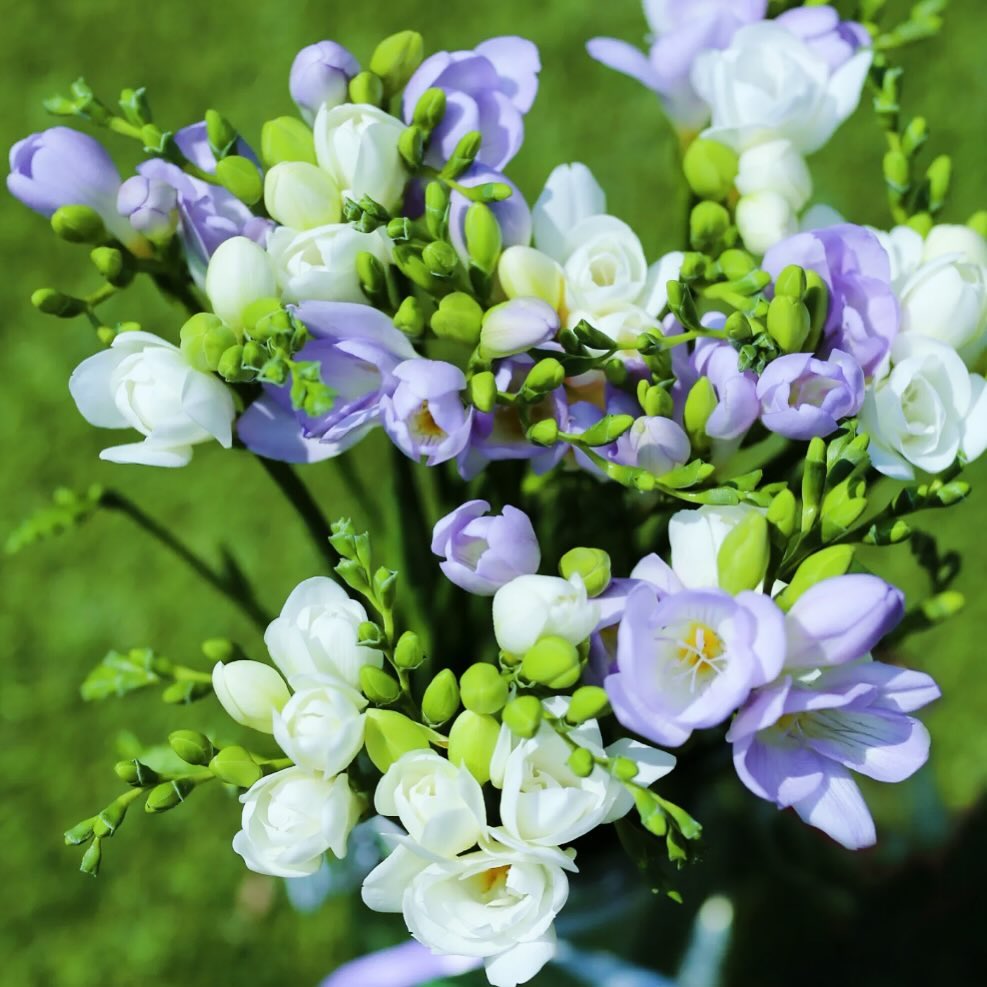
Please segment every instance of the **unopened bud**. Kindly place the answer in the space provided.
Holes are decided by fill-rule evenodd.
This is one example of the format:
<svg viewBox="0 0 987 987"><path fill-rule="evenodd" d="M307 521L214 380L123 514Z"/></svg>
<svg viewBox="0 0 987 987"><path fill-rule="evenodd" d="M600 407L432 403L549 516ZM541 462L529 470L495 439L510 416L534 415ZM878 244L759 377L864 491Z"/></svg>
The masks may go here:
<svg viewBox="0 0 987 987"><path fill-rule="evenodd" d="M201 766L208 764L215 754L215 749L210 741L204 734L191 730L179 730L171 733L168 738L169 744L176 755L188 764Z"/></svg>
<svg viewBox="0 0 987 987"><path fill-rule="evenodd" d="M526 436L529 441L538 446L547 447L554 445L558 442L559 429L558 423L553 419L547 418L533 424L527 431Z"/></svg>
<svg viewBox="0 0 987 987"><path fill-rule="evenodd" d="M424 331L426 323L426 316L421 302L413 296L408 296L402 302L394 316L393 320L394 326L411 338L419 338Z"/></svg>
<svg viewBox="0 0 987 987"><path fill-rule="evenodd" d="M421 127L413 125L403 130L399 137L397 147L401 157L410 169L414 170L420 167L424 159L425 139L425 134Z"/></svg>
<svg viewBox="0 0 987 987"><path fill-rule="evenodd" d="M87 309L84 301L51 288L42 288L33 292L31 296L31 302L34 307L45 314L51 315L62 318L69 318L79 315Z"/></svg>
<svg viewBox="0 0 987 987"><path fill-rule="evenodd" d="M100 214L90 207L85 205L66 205L57 209L51 217L51 226L56 235L70 243L100 243L107 238L106 228Z"/></svg>
<svg viewBox="0 0 987 987"><path fill-rule="evenodd" d="M566 722L577 725L587 721L597 719L609 712L609 699L604 689L598 686L582 686L574 692L565 715Z"/></svg>
<svg viewBox="0 0 987 987"><path fill-rule="evenodd" d="M399 638L395 647L394 656L395 665L399 668L410 670L418 669L424 661L425 655L420 639L417 634L411 631L405 631Z"/></svg>
<svg viewBox="0 0 987 987"><path fill-rule="evenodd" d="M786 295L778 295L770 303L767 320L768 333L785 353L801 352L810 332L811 322L809 311L805 304L796 298Z"/></svg>
<svg viewBox="0 0 987 987"><path fill-rule="evenodd" d="M360 668L359 677L361 691L373 704L385 706L394 703L400 696L401 692L400 685L394 677L382 669L369 665L365 665Z"/></svg>
<svg viewBox="0 0 987 987"><path fill-rule="evenodd" d="M422 252L422 259L430 272L437 277L444 278L448 277L455 272L459 264L459 259L454 247L446 241L436 240L426 245Z"/></svg>
<svg viewBox="0 0 987 987"><path fill-rule="evenodd" d="M413 123L422 129L429 134L441 121L446 111L447 98L444 90L434 87L426 90L416 104L413 115Z"/></svg>
<svg viewBox="0 0 987 987"><path fill-rule="evenodd" d="M732 528L724 539L717 555L718 582L721 589L732 595L748 590L755 590L764 580L770 556L770 547L768 522L760 512L751 512Z"/></svg>
<svg viewBox="0 0 987 987"><path fill-rule="evenodd" d="M422 36L418 32L406 30L387 37L376 47L370 61L370 71L380 78L383 84L385 94L390 97L402 89L422 62L424 55L424 44Z"/></svg>
<svg viewBox="0 0 987 987"><path fill-rule="evenodd" d="M255 205L263 197L264 187L261 175L253 161L238 155L231 155L217 162L215 175L220 184L248 206Z"/></svg>
<svg viewBox="0 0 987 987"><path fill-rule="evenodd" d="M491 208L482 202L475 202L467 210L464 227L466 248L471 260L476 267L488 274L492 274L496 267L502 246L502 235L500 226Z"/></svg>
<svg viewBox="0 0 987 987"><path fill-rule="evenodd" d="M209 769L217 778L225 783L241 788L248 789L263 777L263 770L256 762L248 751L241 747L232 746L223 748L212 759L209 763Z"/></svg>
<svg viewBox="0 0 987 987"><path fill-rule="evenodd" d="M348 90L350 102L381 107L384 99L384 84L380 77L371 71L361 71L349 81Z"/></svg>
<svg viewBox="0 0 987 987"><path fill-rule="evenodd" d="M774 600L782 610L787 611L805 591L823 580L843 575L848 571L854 555L854 547L850 545L838 545L825 548L811 556L802 562L788 586Z"/></svg>
<svg viewBox="0 0 987 987"><path fill-rule="evenodd" d="M591 775L596 765L592 753L584 747L576 747L572 752L567 762L570 769L577 777L585 778Z"/></svg>
<svg viewBox="0 0 987 987"><path fill-rule="evenodd" d="M207 109L205 113L205 120L208 145L217 159L225 158L233 148L236 142L238 135L236 130L223 115L214 109Z"/></svg>
<svg viewBox="0 0 987 987"><path fill-rule="evenodd" d="M713 140L701 138L694 141L687 150L683 162L683 168L686 179L693 192L702 199L722 200L730 193L738 173L739 165L738 155L730 147Z"/></svg>
<svg viewBox="0 0 987 987"><path fill-rule="evenodd" d="M169 782L164 782L151 789L144 806L146 812L153 814L167 811L181 804L195 787L193 783L187 779L177 779Z"/></svg>
<svg viewBox="0 0 987 987"><path fill-rule="evenodd" d="M120 780L133 787L147 787L157 783L160 779L159 773L136 758L117 762L114 767L114 772Z"/></svg>
<svg viewBox="0 0 987 987"><path fill-rule="evenodd" d="M430 324L435 335L441 338L453 339L473 346L479 341L483 316L483 309L473 297L463 292L453 292L442 299L437 310L432 316Z"/></svg>
<svg viewBox="0 0 987 987"><path fill-rule="evenodd" d="M570 550L564 554L559 564L560 575L567 580L577 574L581 577L588 595L592 597L599 595L609 586L611 579L611 561L609 555L601 549L578 547Z"/></svg>
<svg viewBox="0 0 987 987"><path fill-rule="evenodd" d="M731 225L730 213L719 203L704 201L694 207L690 216L690 243L694 249L705 253L713 250L722 243Z"/></svg>
<svg viewBox="0 0 987 987"><path fill-rule="evenodd" d="M533 695L522 695L510 701L505 707L502 714L502 722L515 736L525 739L530 739L538 732L543 716L543 708L541 702Z"/></svg>
<svg viewBox="0 0 987 987"><path fill-rule="evenodd" d="M789 265L782 270L775 281L775 294L792 297L800 301L804 298L807 288L806 270L796 265Z"/></svg>
<svg viewBox="0 0 987 987"><path fill-rule="evenodd" d="M261 136L261 157L266 167L270 168L283 162L303 162L309 164L316 164L313 132L304 122L294 117L283 116L267 121L263 126Z"/></svg>
<svg viewBox="0 0 987 987"><path fill-rule="evenodd" d="M448 759L454 764L464 765L481 785L490 780L490 763L500 732L500 725L492 716L479 714L465 709L455 720L449 733Z"/></svg>
<svg viewBox="0 0 987 987"><path fill-rule="evenodd" d="M470 402L480 412L489 413L493 411L496 406L498 390L494 374L489 371L484 371L473 374L468 383L468 391Z"/></svg>
<svg viewBox="0 0 987 987"><path fill-rule="evenodd" d="M563 638L554 636L547 636L542 638L524 654L521 667L522 673L528 681L556 689L566 689L578 682L581 672L580 654L574 644Z"/></svg>
<svg viewBox="0 0 987 987"><path fill-rule="evenodd" d="M454 716L460 705L459 687L455 675L451 669L446 668L439 672L428 685L423 696L421 706L422 714L426 722L432 726L440 726Z"/></svg>

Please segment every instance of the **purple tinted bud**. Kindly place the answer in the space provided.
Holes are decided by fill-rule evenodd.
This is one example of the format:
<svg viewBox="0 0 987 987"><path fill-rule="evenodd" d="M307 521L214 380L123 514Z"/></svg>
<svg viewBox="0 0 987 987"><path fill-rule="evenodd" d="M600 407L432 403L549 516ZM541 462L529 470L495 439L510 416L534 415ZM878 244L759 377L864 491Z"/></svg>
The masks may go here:
<svg viewBox="0 0 987 987"><path fill-rule="evenodd" d="M484 138L476 161L493 169L502 169L520 149L524 135L523 115L530 109L537 91L537 75L540 70L539 50L529 41L516 37L498 37L484 42L472 51L438 52L424 61L409 81L403 96L404 119L410 122L419 99L428 88L441 88L446 94L446 114L432 133L426 162L438 168L451 157L460 139L472 131L479 131Z"/></svg>
<svg viewBox="0 0 987 987"><path fill-rule="evenodd" d="M469 188L489 183L500 183L508 185L513 193L503 201L487 203L500 227L503 248L518 245L529 246L532 235L532 218L530 208L517 186L504 175L485 167L474 165L458 179L459 184ZM449 221L450 240L465 263L469 260L465 242L464 228L467 211L472 203L459 192L453 191L450 202Z"/></svg>
<svg viewBox="0 0 987 987"><path fill-rule="evenodd" d="M865 228L849 224L841 224L807 233L798 234L775 245L765 255L762 267L776 278L785 267L793 264L818 273L828 286L830 297L821 355L827 356L835 349L842 350L855 359L867 377L880 376L888 368L891 345L899 331L899 306L891 284L891 273L889 257L874 234Z"/></svg>
<svg viewBox="0 0 987 987"><path fill-rule="evenodd" d="M491 506L485 500L475 500L461 505L434 526L431 551L445 560L439 566L450 582L475 595L492 596L503 586L518 576L536 573L540 562L540 549L531 521L525 513L511 506L506 506L501 515L487 516Z"/></svg>
<svg viewBox="0 0 987 987"><path fill-rule="evenodd" d="M485 359L495 359L518 354L553 340L560 328L560 319L557 311L545 301L537 298L516 298L500 304L489 310L484 317L480 337L480 350Z"/></svg>
<svg viewBox="0 0 987 987"><path fill-rule="evenodd" d="M762 373L757 385L757 395L761 403L761 420L766 428L792 439L807 440L816 437L824 437L835 431L840 421L859 413L864 397L864 375L859 365L850 355L835 349L826 361L804 353L785 355L771 362Z"/></svg>
<svg viewBox="0 0 987 987"><path fill-rule="evenodd" d="M333 41L325 40L305 47L298 52L292 64L289 77L289 91L303 118L311 125L321 106L328 105L330 109L347 101L349 81L360 71L359 62L347 49Z"/></svg>
<svg viewBox="0 0 987 987"><path fill-rule="evenodd" d="M844 64L861 48L869 46L873 41L862 24L851 21L842 21L837 11L831 6L801 7L784 12L777 17L776 21L801 40L828 63L831 73Z"/></svg>
<svg viewBox="0 0 987 987"><path fill-rule="evenodd" d="M670 419L656 416L637 418L632 427L618 439L615 453L611 458L618 463L643 469L656 476L661 476L686 463L691 453L690 442L681 426Z"/></svg>
<svg viewBox="0 0 987 987"><path fill-rule="evenodd" d="M166 239L175 231L178 221L178 195L173 186L163 181L135 174L120 186L117 198L117 210L129 220L135 230L154 240Z"/></svg>
<svg viewBox="0 0 987 987"><path fill-rule="evenodd" d="M470 437L472 410L464 407L462 396L466 383L465 375L454 365L441 361L422 359L410 359L398 365L393 372L398 382L393 392L381 400L384 427L391 439L407 456L433 466L456 457L466 446Z"/></svg>

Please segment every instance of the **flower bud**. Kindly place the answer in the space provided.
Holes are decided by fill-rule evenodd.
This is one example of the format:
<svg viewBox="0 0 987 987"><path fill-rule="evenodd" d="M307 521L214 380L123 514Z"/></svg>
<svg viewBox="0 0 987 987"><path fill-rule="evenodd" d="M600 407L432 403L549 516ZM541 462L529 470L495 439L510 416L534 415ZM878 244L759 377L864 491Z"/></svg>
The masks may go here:
<svg viewBox="0 0 987 987"><path fill-rule="evenodd" d="M742 197L739 201L735 212L736 224L742 240L747 249L757 255L763 255L773 246L797 231L797 218L794 210L788 200L778 193L770 191L762 191Z"/></svg>
<svg viewBox="0 0 987 987"><path fill-rule="evenodd" d="M775 294L787 296L802 301L806 293L808 285L806 270L796 265L789 265L782 270L775 282Z"/></svg>
<svg viewBox="0 0 987 987"><path fill-rule="evenodd" d="M196 370L204 372L215 372L225 351L238 344L237 335L215 314L203 312L192 316L180 329L180 347L185 358Z"/></svg>
<svg viewBox="0 0 987 987"><path fill-rule="evenodd" d="M248 789L262 778L264 772L247 750L238 746L223 747L209 762L209 769L217 778L225 783L241 788Z"/></svg>
<svg viewBox="0 0 987 987"><path fill-rule="evenodd" d="M459 140L452 154L443 170L443 174L454 178L458 177L473 164L482 144L483 134L479 131L470 131Z"/></svg>
<svg viewBox="0 0 987 987"><path fill-rule="evenodd" d="M538 641L525 654L522 660L521 672L528 681L546 686L553 689L566 689L578 682L581 672L581 665L579 652L575 645L563 638L554 636L545 636Z"/></svg>
<svg viewBox="0 0 987 987"><path fill-rule="evenodd" d="M87 307L82 300L50 288L41 288L33 292L31 296L31 302L33 306L43 313L63 318L70 318L82 313Z"/></svg>
<svg viewBox="0 0 987 987"><path fill-rule="evenodd" d="M798 521L797 512L797 502L795 496L790 489L786 488L778 493L774 498L768 508L767 517L768 522L776 527L785 538L789 538L794 532Z"/></svg>
<svg viewBox="0 0 987 987"><path fill-rule="evenodd" d="M558 312L547 303L538 298L515 298L488 310L484 317L480 337L480 354L486 359L495 359L521 353L538 346L554 338L560 327Z"/></svg>
<svg viewBox="0 0 987 987"><path fill-rule="evenodd" d="M639 402L646 416L651 417L671 418L674 412L674 402L667 388L657 385L648 385L646 381L642 381L643 387L639 387Z"/></svg>
<svg viewBox="0 0 987 987"><path fill-rule="evenodd" d="M735 595L743 591L756 589L764 580L770 556L770 547L768 523L761 513L752 511L730 530L724 539L717 554L717 567L719 587L728 593Z"/></svg>
<svg viewBox="0 0 987 987"><path fill-rule="evenodd" d="M546 447L554 445L558 441L559 427L555 419L547 418L534 423L527 431L526 436L529 441L536 445Z"/></svg>
<svg viewBox="0 0 987 987"><path fill-rule="evenodd" d="M460 714L454 722L449 733L448 759L455 765L464 765L481 785L490 780L490 762L499 736L500 728L498 723L492 716L479 714L466 710Z"/></svg>
<svg viewBox="0 0 987 987"><path fill-rule="evenodd" d="M498 390L494 374L489 371L484 371L473 374L468 383L469 400L477 410L486 413L492 412L496 406Z"/></svg>
<svg viewBox="0 0 987 987"><path fill-rule="evenodd" d="M578 573L584 582L588 596L592 597L600 594L609 586L611 579L611 561L608 554L600 549L578 547L570 550L564 554L559 564L560 575L567 580Z"/></svg>
<svg viewBox="0 0 987 987"><path fill-rule="evenodd" d="M446 278L452 275L456 270L459 264L459 259L454 247L450 243L440 240L436 240L426 245L422 252L422 259L429 271L438 278Z"/></svg>
<svg viewBox="0 0 987 987"><path fill-rule="evenodd" d="M589 720L595 720L609 712L609 699L605 690L598 686L582 686L574 692L566 712L565 718L568 723L575 725L583 723Z"/></svg>
<svg viewBox="0 0 987 987"><path fill-rule="evenodd" d="M556 310L562 306L565 292L565 277L562 267L551 257L532 247L517 245L508 248L501 254L497 270L502 288L509 299L522 297L539 298Z"/></svg>
<svg viewBox="0 0 987 987"><path fill-rule="evenodd" d="M714 388L708 377L702 376L691 388L686 399L683 415L683 424L692 444L696 448L703 448L708 446L707 438L705 430L707 421L717 405L717 400Z"/></svg>
<svg viewBox="0 0 987 987"><path fill-rule="evenodd" d="M282 709L290 697L287 685L274 668L256 661L239 660L226 664L218 663L214 666L212 678L214 691L224 709L236 722L261 732L273 733L273 713Z"/></svg>
<svg viewBox="0 0 987 987"><path fill-rule="evenodd" d="M397 146L398 152L409 169L415 170L419 168L423 162L425 150L425 133L420 127L413 125L402 131L398 139Z"/></svg>
<svg viewBox="0 0 987 987"><path fill-rule="evenodd" d="M217 162L215 176L219 183L237 198L250 207L260 201L263 195L263 185L261 175L253 161L243 156L231 155Z"/></svg>
<svg viewBox="0 0 987 987"><path fill-rule="evenodd" d="M611 769L615 777L621 781L631 781L639 774L639 767L634 761L626 757L616 757L611 763Z"/></svg>
<svg viewBox="0 0 987 987"><path fill-rule="evenodd" d="M385 94L389 97L394 95L403 88L422 62L424 55L424 44L422 36L418 32L406 30L385 38L376 48L370 60L370 70L382 80Z"/></svg>
<svg viewBox="0 0 987 987"><path fill-rule="evenodd" d="M459 708L460 700L459 689L455 675L451 669L446 668L439 672L428 685L423 696L421 706L422 714L427 723L433 726L440 726L453 717Z"/></svg>
<svg viewBox="0 0 987 987"><path fill-rule="evenodd" d="M543 708L540 701L533 695L522 695L510 701L503 710L502 719L504 725L508 727L515 736L525 739L530 739L538 732L543 716Z"/></svg>
<svg viewBox="0 0 987 987"><path fill-rule="evenodd" d="M212 744L204 734L190 730L179 730L171 733L168 738L169 744L174 752L185 762L192 765L207 765L216 753Z"/></svg>
<svg viewBox="0 0 987 987"><path fill-rule="evenodd" d="M731 281L739 280L757 268L757 264L752 255L743 249L733 248L723 252L717 261L723 274Z"/></svg>
<svg viewBox="0 0 987 987"><path fill-rule="evenodd" d="M441 121L446 111L447 98L444 90L433 86L424 92L416 104L413 115L413 123L429 134Z"/></svg>
<svg viewBox="0 0 987 987"><path fill-rule="evenodd" d="M370 71L361 71L350 80L348 90L350 102L357 105L379 107L383 104L385 96L383 81L374 73Z"/></svg>
<svg viewBox="0 0 987 987"><path fill-rule="evenodd" d="M56 235L70 243L101 243L107 238L107 232L101 216L91 207L84 205L66 205L55 210L51 217L51 226Z"/></svg>
<svg viewBox="0 0 987 987"><path fill-rule="evenodd" d="M289 90L292 99L298 107L307 124L311 124L319 110L325 105L332 108L346 102L348 81L359 71L359 64L347 49L333 41L325 40L300 49L292 64L289 77Z"/></svg>
<svg viewBox="0 0 987 987"><path fill-rule="evenodd" d="M825 548L809 557L802 562L788 586L774 600L782 610L788 611L801 595L817 583L830 578L843 575L848 571L854 557L854 545L838 545Z"/></svg>
<svg viewBox="0 0 987 987"><path fill-rule="evenodd" d="M249 373L244 373L243 354L243 346L238 344L230 347L221 355L216 371L227 381L234 382L249 379Z"/></svg>
<svg viewBox="0 0 987 987"><path fill-rule="evenodd" d="M952 161L948 155L941 155L932 162L927 170L926 176L929 189L929 210L934 213L938 212L944 204L949 191L952 177Z"/></svg>
<svg viewBox="0 0 987 987"><path fill-rule="evenodd" d="M469 207L466 213L464 229L466 248L472 263L484 273L492 274L496 268L502 245L502 234L500 226L491 208L481 202L476 202Z"/></svg>
<svg viewBox="0 0 987 987"><path fill-rule="evenodd" d="M338 188L329 174L316 165L303 162L284 162L275 165L267 172L264 183L264 200L267 211L277 223L300 230L306 230L321 226L338 223L341 217L341 196Z"/></svg>
<svg viewBox="0 0 987 987"><path fill-rule="evenodd" d="M194 783L186 779L177 779L172 781L162 783L154 787L149 793L145 802L144 808L147 813L155 814L170 810L182 803L195 787Z"/></svg>
<svg viewBox="0 0 987 987"><path fill-rule="evenodd" d="M399 684L395 678L387 672L371 665L364 665L359 672L360 689L367 698L376 705L385 706L392 704L399 698L401 692Z"/></svg>
<svg viewBox="0 0 987 987"><path fill-rule="evenodd" d="M213 108L205 110L204 119L206 126L206 135L209 148L218 160L230 153L238 138L238 133L229 121L220 113Z"/></svg>
<svg viewBox="0 0 987 987"><path fill-rule="evenodd" d="M426 323L426 316L421 302L413 296L408 296L402 302L394 316L393 321L395 327L413 339L420 337L424 331Z"/></svg>
<svg viewBox="0 0 987 987"><path fill-rule="evenodd" d="M119 761L114 767L114 772L120 780L133 787L146 787L159 781L159 774L147 765L137 759Z"/></svg>
<svg viewBox="0 0 987 987"><path fill-rule="evenodd" d="M556 358L548 357L538 361L531 369L525 377L520 393L526 398L535 397L547 394L562 386L565 380L565 368Z"/></svg>
<svg viewBox="0 0 987 987"><path fill-rule="evenodd" d="M717 245L722 244L731 224L730 215L726 208L718 203L704 200L695 206L690 215L690 242L694 250L705 252L714 252Z"/></svg>
<svg viewBox="0 0 987 987"><path fill-rule="evenodd" d="M365 742L367 753L376 768L383 773L404 754L413 750L429 750L429 732L424 726L393 710L370 708L365 715Z"/></svg>
<svg viewBox="0 0 987 987"><path fill-rule="evenodd" d="M298 162L316 165L313 133L305 123L294 117L283 116L264 122L261 134L261 157L266 167L271 168L280 163Z"/></svg>
<svg viewBox="0 0 987 987"><path fill-rule="evenodd" d="M99 273L108 283L118 287L122 287L130 283L134 276L135 272L134 268L128 264L124 253L119 249L108 246L96 246L90 253L90 258L94 266Z"/></svg>
<svg viewBox="0 0 987 987"><path fill-rule="evenodd" d="M477 301L471 296L463 292L453 292L442 299L430 322L431 328L437 337L451 339L474 346L480 338L483 310Z"/></svg>
<svg viewBox="0 0 987 987"><path fill-rule="evenodd" d="M117 197L117 208L120 214L128 218L132 227L155 243L164 243L174 234L178 224L178 193L171 184L136 174L121 184Z"/></svg>
<svg viewBox="0 0 987 987"><path fill-rule="evenodd" d="M91 817L76 824L64 833L64 841L66 845L71 846L80 845L86 842L93 837L93 833L95 817Z"/></svg>
<svg viewBox="0 0 987 987"><path fill-rule="evenodd" d="M235 329L242 328L244 312L251 303L259 299L279 295L272 263L266 251L251 239L239 235L222 242L211 257L206 277L206 291L215 312L225 323Z"/></svg>
<svg viewBox="0 0 987 987"><path fill-rule="evenodd" d="M469 667L462 675L460 681L460 691L462 702L466 709L478 714L494 714L502 709L508 698L508 685L496 667L488 663L479 662Z"/></svg>
<svg viewBox="0 0 987 987"><path fill-rule="evenodd" d="M420 639L417 634L411 631L405 631L397 641L394 652L394 663L399 668L410 670L418 669L424 661L425 655Z"/></svg>
<svg viewBox="0 0 987 987"><path fill-rule="evenodd" d="M80 871L91 876L97 876L101 860L101 841L97 838L87 849L80 864Z"/></svg>
<svg viewBox="0 0 987 987"><path fill-rule="evenodd" d="M802 352L811 328L811 319L807 306L799 300L789 295L778 295L770 303L767 320L768 333L786 353Z"/></svg>
<svg viewBox="0 0 987 987"><path fill-rule="evenodd" d="M725 145L713 140L701 138L694 141L687 150L683 162L684 174L691 189L701 199L724 200L731 190L739 169L739 160L735 151Z"/></svg>
<svg viewBox="0 0 987 987"><path fill-rule="evenodd" d="M586 778L592 774L595 767L595 761L591 752L583 747L576 747L572 752L567 762L569 768L577 777Z"/></svg>

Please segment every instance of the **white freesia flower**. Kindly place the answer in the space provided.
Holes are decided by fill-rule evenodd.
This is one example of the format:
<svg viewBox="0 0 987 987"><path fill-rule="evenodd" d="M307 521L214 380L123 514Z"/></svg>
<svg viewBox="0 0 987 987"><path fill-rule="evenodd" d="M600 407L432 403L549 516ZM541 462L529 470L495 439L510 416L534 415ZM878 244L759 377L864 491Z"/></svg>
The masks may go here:
<svg viewBox="0 0 987 987"><path fill-rule="evenodd" d="M361 303L368 304L356 270L356 259L361 252L369 252L384 264L390 263L390 246L385 234L380 229L367 233L359 232L348 223L337 223L302 231L280 226L270 236L268 249L284 299L290 302L313 300Z"/></svg>
<svg viewBox="0 0 987 987"><path fill-rule="evenodd" d="M300 230L306 230L339 222L341 217L341 199L338 187L328 172L310 163L295 161L287 161L276 164L266 173L264 188L265 207L272 218L281 225Z"/></svg>
<svg viewBox="0 0 987 987"><path fill-rule="evenodd" d="M400 204L408 174L398 151L398 140L406 125L400 120L371 105L346 103L335 107L323 106L317 114L313 128L317 163L331 176L343 195L356 201L366 194L389 211Z"/></svg>
<svg viewBox="0 0 987 987"><path fill-rule="evenodd" d="M796 211L788 200L779 193L765 190L746 195L738 201L735 214L737 227L746 248L753 254L763 255L773 246L798 231L798 220Z"/></svg>
<svg viewBox="0 0 987 987"><path fill-rule="evenodd" d="M832 73L825 59L784 27L771 21L763 21L739 29L728 49L706 51L697 58L692 71L693 85L712 110L712 124L703 134L741 151L772 139L787 139L803 155L819 150L857 107L872 58L871 50L860 50Z"/></svg>
<svg viewBox="0 0 987 987"><path fill-rule="evenodd" d="M209 260L205 283L205 289L215 313L230 326L238 329L243 327L243 313L252 302L263 298L276 297L278 293L274 269L268 253L254 241L244 236L236 236L228 239L219 245Z"/></svg>
<svg viewBox="0 0 987 987"><path fill-rule="evenodd" d="M557 636L577 645L589 637L599 621L600 605L589 599L582 579L576 574L569 580L558 577L538 575L524 575L514 579L498 590L493 599L493 617L495 636L501 649L514 655L523 655L543 636Z"/></svg>
<svg viewBox="0 0 987 987"><path fill-rule="evenodd" d="M389 768L378 784L375 795L375 808L380 815L397 816L413 841L428 853L443 857L452 857L476 845L486 831L486 814L482 788L466 767L454 765L446 758L430 750L417 750L406 753Z"/></svg>
<svg viewBox="0 0 987 987"><path fill-rule="evenodd" d="M226 664L219 662L214 666L212 677L213 688L217 698L224 709L236 722L260 732L273 733L273 717L288 703L290 695L287 685L275 669L263 663L249 660L237 660Z"/></svg>
<svg viewBox="0 0 987 987"><path fill-rule="evenodd" d="M561 267L557 261L546 253L529 246L513 245L502 252L498 265L498 277L507 298L530 297L540 298L557 310L562 307L565 291L565 278Z"/></svg>
<svg viewBox="0 0 987 987"><path fill-rule="evenodd" d="M553 922L568 897L568 881L563 867L572 867L569 858L560 852L534 854L488 842L477 851L447 860L428 859L401 845L366 878L363 887L363 902L376 911L402 913L409 931L420 942L435 952L482 958L492 987L516 987L531 980L555 954L556 942Z"/></svg>
<svg viewBox="0 0 987 987"><path fill-rule="evenodd" d="M507 727L502 727L491 761L491 780L501 791L500 809L503 826L509 836L529 844L551 847L569 843L599 826L619 819L631 809L634 801L624 785L599 765L585 778L575 775L568 766L571 748L550 725L543 723L535 737L519 741ZM639 765L636 783L648 786L672 770L676 758L665 752L626 738L604 750L600 728L596 720L589 720L571 730L568 736L596 756L627 757ZM564 715L569 699L558 697L545 704L556 715Z"/></svg>
<svg viewBox="0 0 987 987"><path fill-rule="evenodd" d="M273 734L280 748L300 767L328 778L346 769L363 747L365 722L363 711L368 702L361 694L334 681L327 682L313 679L299 682L299 689L273 718Z"/></svg>
<svg viewBox="0 0 987 987"><path fill-rule="evenodd" d="M735 184L742 197L764 192L772 192L781 196L798 213L811 198L813 186L809 169L797 148L787 138L765 142L746 150L740 156Z"/></svg>
<svg viewBox="0 0 987 987"><path fill-rule="evenodd" d="M350 598L341 586L328 577L314 577L300 583L288 597L279 616L272 621L265 634L265 643L272 658L291 684L302 687L307 676L325 676L359 691L359 671L364 665L383 666L383 654L378 650L358 644L358 628L367 618L366 610L359 602Z"/></svg>
<svg viewBox="0 0 987 987"><path fill-rule="evenodd" d="M235 410L231 392L216 376L193 369L179 348L153 334L137 331L117 334L109 349L87 358L73 371L68 387L82 416L93 426L116 429L133 428L145 435L144 441L106 448L99 457L112 462L171 467L185 466L191 459L193 445L214 439L227 449L232 445L232 426Z"/></svg>
<svg viewBox="0 0 987 987"><path fill-rule="evenodd" d="M233 839L233 850L242 856L247 867L256 873L289 878L310 875L319 870L327 850L339 858L345 857L348 837L360 814L359 800L350 787L346 774L328 780L298 767L291 767L262 778L239 798L243 804L241 829Z"/></svg>
<svg viewBox="0 0 987 987"><path fill-rule="evenodd" d="M892 349L892 369L889 375L869 389L861 413L861 424L871 438L870 453L874 467L880 472L899 480L913 480L917 470L933 474L946 470L961 454L968 462L978 458L987 447L987 391L983 377L969 372L960 357L946 344L917 335L898 336Z"/></svg>
<svg viewBox="0 0 987 987"><path fill-rule="evenodd" d="M975 230L967 226L950 224L942 224L934 227L928 234L924 242L924 260L929 261L944 255L958 255L966 262L976 264L982 267L987 267L987 240Z"/></svg>
<svg viewBox="0 0 987 987"><path fill-rule="evenodd" d="M587 166L580 163L558 165L551 173L542 192L534 206L532 215L534 241L539 250L560 261L564 259L566 241L569 231L585 219L604 214L606 210L605 193Z"/></svg>

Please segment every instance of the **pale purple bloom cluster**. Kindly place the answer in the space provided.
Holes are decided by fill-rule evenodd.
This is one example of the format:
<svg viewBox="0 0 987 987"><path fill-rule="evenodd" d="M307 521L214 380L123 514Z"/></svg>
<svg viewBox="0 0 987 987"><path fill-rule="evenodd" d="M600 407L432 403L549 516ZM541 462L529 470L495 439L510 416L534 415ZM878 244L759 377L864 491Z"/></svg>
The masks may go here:
<svg viewBox="0 0 987 987"><path fill-rule="evenodd" d="M439 567L451 582L472 594L490 596L517 576L536 573L540 563L541 553L531 521L525 513L508 504L500 515L489 515L490 504L483 500L473 500L461 505L434 526L431 547L432 552L443 559Z"/></svg>

